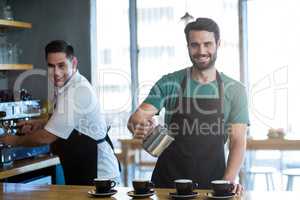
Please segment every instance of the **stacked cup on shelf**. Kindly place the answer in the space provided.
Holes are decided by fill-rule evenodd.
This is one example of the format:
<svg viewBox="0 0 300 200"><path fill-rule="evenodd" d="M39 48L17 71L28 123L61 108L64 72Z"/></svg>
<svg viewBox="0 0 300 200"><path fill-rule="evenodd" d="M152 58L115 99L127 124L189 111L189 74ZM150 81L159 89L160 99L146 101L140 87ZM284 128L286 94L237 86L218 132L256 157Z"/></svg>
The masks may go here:
<svg viewBox="0 0 300 200"><path fill-rule="evenodd" d="M0 64L13 64L18 63L18 57L20 53L21 53L16 44L14 44L7 42L7 40L6 36L4 32L0 32ZM10 0L0 0L0 19L11 20L15 19L14 18L12 8L10 4Z"/></svg>
<svg viewBox="0 0 300 200"><path fill-rule="evenodd" d="M10 0L0 0L0 19L11 20L15 19L14 18L12 7L10 4Z"/></svg>
<svg viewBox="0 0 300 200"><path fill-rule="evenodd" d="M0 64L14 64L18 63L18 59L21 52L22 51L18 48L17 44L13 44L5 41L6 40L0 40Z"/></svg>

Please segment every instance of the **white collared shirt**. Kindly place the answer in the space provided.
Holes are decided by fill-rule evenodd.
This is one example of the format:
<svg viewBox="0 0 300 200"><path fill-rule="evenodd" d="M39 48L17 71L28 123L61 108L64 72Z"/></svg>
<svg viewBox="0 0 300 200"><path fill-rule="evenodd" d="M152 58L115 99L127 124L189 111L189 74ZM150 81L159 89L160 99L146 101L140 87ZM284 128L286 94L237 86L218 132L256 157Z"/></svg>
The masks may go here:
<svg viewBox="0 0 300 200"><path fill-rule="evenodd" d="M106 135L107 126L105 121L104 114L101 112L99 102L95 92L88 80L77 71L63 87L58 89L57 96L56 106L51 117L44 128L47 131L63 139L67 139L74 129L85 135L97 140L104 138ZM98 144L98 178L107 178L114 179L120 176L117 160L112 149L106 141Z"/></svg>

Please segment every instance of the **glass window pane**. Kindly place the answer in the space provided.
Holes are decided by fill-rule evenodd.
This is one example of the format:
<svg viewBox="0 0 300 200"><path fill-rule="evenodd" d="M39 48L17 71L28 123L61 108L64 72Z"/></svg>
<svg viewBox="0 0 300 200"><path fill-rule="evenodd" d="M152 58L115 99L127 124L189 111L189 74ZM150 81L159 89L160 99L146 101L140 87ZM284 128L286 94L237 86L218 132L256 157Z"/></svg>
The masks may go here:
<svg viewBox="0 0 300 200"><path fill-rule="evenodd" d="M97 76L98 76L96 84L97 90L102 108L105 113L107 121L112 127L110 134L117 134L111 136L120 138L129 134L127 128L127 122L131 109L131 91L130 87L131 81L130 72L129 39L129 22L128 11L129 5L128 1L112 0L102 0L97 2L97 54L98 63L97 70Z"/></svg>
<svg viewBox="0 0 300 200"><path fill-rule="evenodd" d="M300 71L299 66L298 53L300 28L296 25L300 16L298 9L300 5L299 1L287 0L289 1L281 0L274 1L270 0L253 0L248 2L248 21L249 71L250 90L251 130L251 134L256 137L266 137L269 128L282 128L292 136L299 136L300 128L298 120L298 114L297 109L300 95L297 86L297 77Z"/></svg>
<svg viewBox="0 0 300 200"><path fill-rule="evenodd" d="M296 0L253 0L247 2L248 12L248 47L249 95L251 124L250 129L250 134L255 138L267 138L269 128L283 128L290 138L300 138L300 130L298 112L299 93L297 77L300 71L299 67L298 52L300 41L299 35L300 33L300 27L297 26L300 15L299 11L300 2ZM299 160L295 159L299 153L289 151L285 152L269 151L257 151L254 157L250 157L252 165L269 166L274 167L280 170L286 167L299 167ZM280 189L285 188L281 180L276 179L273 180L278 183ZM265 184L261 184L257 182L256 188L262 189Z"/></svg>

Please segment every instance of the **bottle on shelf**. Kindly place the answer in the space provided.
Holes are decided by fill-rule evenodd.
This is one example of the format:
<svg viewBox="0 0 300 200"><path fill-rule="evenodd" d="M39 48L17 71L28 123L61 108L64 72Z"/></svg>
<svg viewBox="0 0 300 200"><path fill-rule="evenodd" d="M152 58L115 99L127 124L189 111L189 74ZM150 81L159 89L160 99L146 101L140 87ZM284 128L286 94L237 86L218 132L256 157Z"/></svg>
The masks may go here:
<svg viewBox="0 0 300 200"><path fill-rule="evenodd" d="M2 13L4 19L9 20L13 20L14 18L12 8L10 4L9 5L9 0L7 0L3 7L2 11L3 15Z"/></svg>

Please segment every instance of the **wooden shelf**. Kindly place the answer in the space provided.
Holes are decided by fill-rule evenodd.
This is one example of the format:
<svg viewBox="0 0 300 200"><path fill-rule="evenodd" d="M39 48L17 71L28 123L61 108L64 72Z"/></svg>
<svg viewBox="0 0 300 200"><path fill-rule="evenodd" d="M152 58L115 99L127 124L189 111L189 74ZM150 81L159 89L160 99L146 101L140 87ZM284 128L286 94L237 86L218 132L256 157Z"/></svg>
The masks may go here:
<svg viewBox="0 0 300 200"><path fill-rule="evenodd" d="M29 70L33 68L33 65L31 64L0 64L0 70Z"/></svg>
<svg viewBox="0 0 300 200"><path fill-rule="evenodd" d="M0 28L11 28L26 29L30 29L32 28L32 24L31 23L23 22L19 21L9 20L0 19Z"/></svg>
<svg viewBox="0 0 300 200"><path fill-rule="evenodd" d="M32 28L32 24L30 23L18 21L10 20L0 19L0 30L4 31L8 29L30 29ZM31 64L0 64L0 70L29 70L33 68L33 65Z"/></svg>

